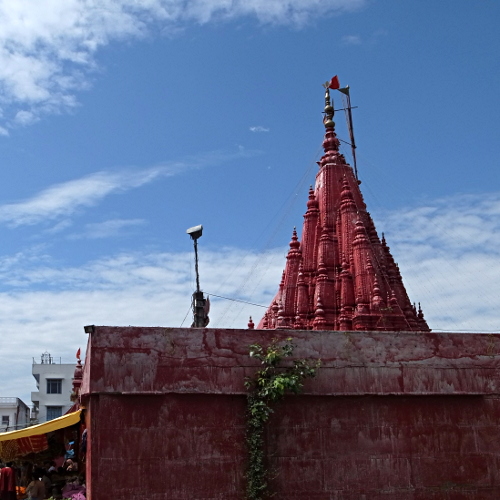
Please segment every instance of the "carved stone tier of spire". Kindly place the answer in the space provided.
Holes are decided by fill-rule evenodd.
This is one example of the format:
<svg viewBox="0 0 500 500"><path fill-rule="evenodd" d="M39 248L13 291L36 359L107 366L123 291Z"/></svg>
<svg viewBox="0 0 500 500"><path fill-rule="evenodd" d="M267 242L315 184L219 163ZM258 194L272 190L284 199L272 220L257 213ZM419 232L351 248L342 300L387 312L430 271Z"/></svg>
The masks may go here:
<svg viewBox="0 0 500 500"><path fill-rule="evenodd" d="M334 110L327 87L325 95L324 125L326 130L323 143L324 153L318 164L319 168L314 189L310 189L300 242L294 227L286 264L278 292L258 326L261 329L351 330L406 331L430 331L419 303L418 308L410 302L398 268L383 237L379 238L372 219L366 208L355 174L339 150L340 143L335 133Z"/></svg>

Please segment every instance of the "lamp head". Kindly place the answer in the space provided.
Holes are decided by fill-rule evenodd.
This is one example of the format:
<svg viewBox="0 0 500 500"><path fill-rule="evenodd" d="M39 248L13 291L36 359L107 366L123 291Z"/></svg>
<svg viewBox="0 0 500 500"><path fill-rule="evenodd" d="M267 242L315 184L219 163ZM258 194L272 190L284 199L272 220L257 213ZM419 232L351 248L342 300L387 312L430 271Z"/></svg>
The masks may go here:
<svg viewBox="0 0 500 500"><path fill-rule="evenodd" d="M198 238L202 236L203 226L201 225L197 225L199 226L190 227L192 228L187 229L186 233L190 235L193 240L197 240Z"/></svg>

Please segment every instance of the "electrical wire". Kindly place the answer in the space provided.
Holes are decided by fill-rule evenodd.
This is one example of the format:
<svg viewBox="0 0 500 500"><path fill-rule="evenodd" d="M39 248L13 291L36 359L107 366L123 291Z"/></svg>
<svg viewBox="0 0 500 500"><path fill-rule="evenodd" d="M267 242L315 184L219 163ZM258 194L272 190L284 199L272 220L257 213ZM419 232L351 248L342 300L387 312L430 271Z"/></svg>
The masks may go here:
<svg viewBox="0 0 500 500"><path fill-rule="evenodd" d="M186 319L189 314L189 313L192 309L192 306L190 306L180 326L181 327L182 327Z"/></svg>
<svg viewBox="0 0 500 500"><path fill-rule="evenodd" d="M236 299L222 296L218 295L208 292L206 292L208 296L218 297L219 298L231 301L238 302L259 307L266 308L269 306L254 303L246 301L240 299Z"/></svg>
<svg viewBox="0 0 500 500"><path fill-rule="evenodd" d="M315 165L321 146L319 146L313 158L309 163L302 176L291 192L283 202L280 207L268 221L258 236L255 238L253 247L259 246L254 243L263 238L266 233L270 234L263 246L260 247L260 254L254 257L254 262L250 269L240 281L241 284L235 289L237 295L243 295L248 288L251 287L247 294L253 294L261 282L270 267L273 255L265 252L270 248L275 239L280 228L282 228L287 217L298 200L298 194L302 192L303 186L310 177L312 169ZM233 315L233 320L230 325L231 327L238 318L242 308L236 311L229 303L227 306L217 318L217 324L221 324L231 309L235 311ZM219 290L227 282L232 273L228 272L224 281L219 286ZM254 250L249 250L242 259L243 261L252 254ZM258 280L252 280L252 278L259 276ZM272 222L278 219L274 225Z"/></svg>

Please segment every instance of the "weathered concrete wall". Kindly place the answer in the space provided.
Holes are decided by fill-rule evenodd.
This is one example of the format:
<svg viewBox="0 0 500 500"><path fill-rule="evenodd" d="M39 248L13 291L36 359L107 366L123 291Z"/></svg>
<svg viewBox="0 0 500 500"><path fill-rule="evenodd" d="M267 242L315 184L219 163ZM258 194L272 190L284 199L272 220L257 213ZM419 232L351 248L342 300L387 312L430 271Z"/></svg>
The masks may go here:
<svg viewBox="0 0 500 500"><path fill-rule="evenodd" d="M323 361L317 378L307 381L303 395L289 397L279 406L270 424L268 439L271 468L277 471L272 483L278 499L344 499L500 499L500 413L500 335L415 333L272 331L272 337L295 339L297 357ZM90 335L82 391L90 422L88 474L91 500L107 499L111 495L124 499L244 499L245 375L252 375L259 364L248 356L249 343L266 343L270 340L270 332L243 330L96 327Z"/></svg>
<svg viewBox="0 0 500 500"><path fill-rule="evenodd" d="M276 414L270 428L269 449L273 451L271 464L278 473L272 485L277 498L291 500L317 500L332 499L367 500L496 499L500 498L500 474L498 470L500 432L499 428L500 400L496 398L437 396L412 397L396 396L368 396L364 397L307 397L289 398Z"/></svg>
<svg viewBox="0 0 500 500"><path fill-rule="evenodd" d="M245 398L241 396L179 394L169 394L158 396L132 396L102 395L90 401L91 425L90 430L92 445L91 498L97 500L113 498L158 500L169 499L234 499L243 498L244 442L244 422Z"/></svg>

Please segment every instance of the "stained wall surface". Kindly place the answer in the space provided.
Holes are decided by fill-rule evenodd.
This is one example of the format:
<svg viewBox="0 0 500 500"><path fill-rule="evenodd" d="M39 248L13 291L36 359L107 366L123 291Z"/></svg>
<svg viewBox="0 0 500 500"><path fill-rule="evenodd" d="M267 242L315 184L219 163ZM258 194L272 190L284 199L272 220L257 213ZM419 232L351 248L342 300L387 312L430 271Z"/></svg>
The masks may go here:
<svg viewBox="0 0 500 500"><path fill-rule="evenodd" d="M273 491L278 499L357 499L500 499L500 380L499 371L500 335L466 334L294 331L269 331L240 330L94 327L89 339L82 391L89 427L89 445L87 465L88 486L91 500L107 499L111 494L122 499L244 499L245 376L251 376L260 365L247 355L250 343L267 344L271 338L294 338L296 357L322 361L317 378L307 381L301 396L290 396L278 406L270 422L267 441Z"/></svg>

